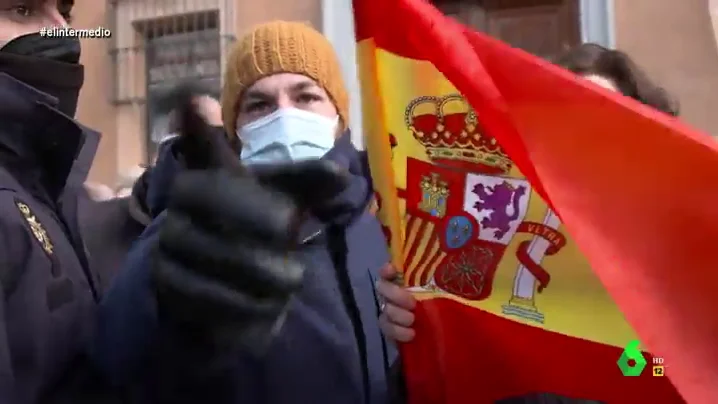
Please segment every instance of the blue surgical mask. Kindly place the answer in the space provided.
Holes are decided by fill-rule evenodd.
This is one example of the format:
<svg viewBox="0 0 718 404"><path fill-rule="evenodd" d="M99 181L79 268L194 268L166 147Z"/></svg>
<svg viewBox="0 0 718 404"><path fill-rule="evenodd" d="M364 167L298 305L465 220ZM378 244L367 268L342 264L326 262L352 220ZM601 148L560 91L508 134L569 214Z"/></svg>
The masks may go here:
<svg viewBox="0 0 718 404"><path fill-rule="evenodd" d="M329 118L315 113L293 108L282 108L269 115L238 128L237 134L240 138L242 143L241 159L246 165L259 164L272 164L311 159L319 159L334 147L339 118Z"/></svg>

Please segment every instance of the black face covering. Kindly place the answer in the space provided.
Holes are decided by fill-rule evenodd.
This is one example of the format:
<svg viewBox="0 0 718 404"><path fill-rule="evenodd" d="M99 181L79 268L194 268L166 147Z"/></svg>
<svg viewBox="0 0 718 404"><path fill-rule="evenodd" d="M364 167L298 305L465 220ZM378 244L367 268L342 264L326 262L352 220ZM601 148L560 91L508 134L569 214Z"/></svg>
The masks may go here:
<svg viewBox="0 0 718 404"><path fill-rule="evenodd" d="M80 90L84 80L84 68L79 62L81 49L79 39L66 37L43 37L38 32L18 37L5 44L0 50L0 71L5 73L33 87L58 99L58 110L71 117L75 114Z"/></svg>

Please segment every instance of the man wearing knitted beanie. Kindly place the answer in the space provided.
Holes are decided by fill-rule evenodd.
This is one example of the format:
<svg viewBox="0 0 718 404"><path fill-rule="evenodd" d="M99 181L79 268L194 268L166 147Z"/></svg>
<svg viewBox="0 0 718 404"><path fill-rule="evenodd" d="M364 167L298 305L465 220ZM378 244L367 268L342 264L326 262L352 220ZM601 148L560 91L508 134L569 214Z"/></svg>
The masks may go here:
<svg viewBox="0 0 718 404"><path fill-rule="evenodd" d="M310 404L383 404L394 402L388 374L397 361L397 350L381 333L378 316L381 306L373 287L390 259L379 221L371 213L372 192L361 157L350 141L347 92L333 47L319 32L301 23L276 21L258 26L236 43L228 56L222 98L222 116L227 136L239 138L241 170L229 163L219 170L201 170L177 179L168 211L153 224L130 256L131 261L105 302L105 321L101 321L101 340L100 369L118 386L131 386L149 403ZM147 287L157 290L153 298L136 291ZM121 327L139 330L132 334Z"/></svg>

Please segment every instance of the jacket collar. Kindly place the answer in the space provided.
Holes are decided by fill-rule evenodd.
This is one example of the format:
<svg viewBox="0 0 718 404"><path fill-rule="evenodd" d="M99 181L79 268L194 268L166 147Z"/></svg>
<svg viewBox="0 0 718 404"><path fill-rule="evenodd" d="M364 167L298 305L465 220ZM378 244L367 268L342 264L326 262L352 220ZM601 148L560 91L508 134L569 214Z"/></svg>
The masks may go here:
<svg viewBox="0 0 718 404"><path fill-rule="evenodd" d="M67 186L81 185L87 177L99 143L99 133L89 130L56 109L56 99L4 73L0 73L0 119L3 123L0 133L1 163L16 176L21 183L31 178L38 182L52 200L56 201Z"/></svg>
<svg viewBox="0 0 718 404"><path fill-rule="evenodd" d="M303 244L319 238L328 226L345 227L368 210L373 196L371 187L365 175L367 170L364 166L364 161L361 155L352 144L350 134L347 130L337 141L333 149L328 152L323 158L334 162L348 171L350 178L349 186L341 193L321 206L316 208L300 228L299 239Z"/></svg>

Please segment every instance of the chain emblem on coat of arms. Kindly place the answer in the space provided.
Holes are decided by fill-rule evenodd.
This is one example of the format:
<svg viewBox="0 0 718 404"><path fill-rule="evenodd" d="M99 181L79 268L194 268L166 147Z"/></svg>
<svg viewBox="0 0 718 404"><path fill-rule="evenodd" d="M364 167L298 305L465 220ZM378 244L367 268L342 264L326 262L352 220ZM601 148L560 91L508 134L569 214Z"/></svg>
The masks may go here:
<svg viewBox="0 0 718 404"><path fill-rule="evenodd" d="M46 253L50 255L54 254L54 246L44 227L39 221L27 204L17 201L16 206L29 226L32 233Z"/></svg>

